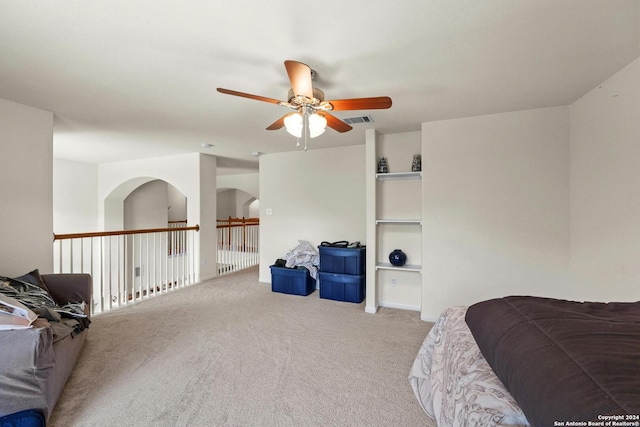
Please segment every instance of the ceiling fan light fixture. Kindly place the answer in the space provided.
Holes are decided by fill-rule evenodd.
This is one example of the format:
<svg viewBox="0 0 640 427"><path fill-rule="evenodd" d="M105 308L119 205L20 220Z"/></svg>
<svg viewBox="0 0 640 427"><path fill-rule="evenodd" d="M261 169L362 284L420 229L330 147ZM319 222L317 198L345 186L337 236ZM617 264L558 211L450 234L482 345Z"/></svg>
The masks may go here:
<svg viewBox="0 0 640 427"><path fill-rule="evenodd" d="M287 132L294 136L300 138L302 131L302 115L298 113L294 113L287 116L284 120L284 124Z"/></svg>
<svg viewBox="0 0 640 427"><path fill-rule="evenodd" d="M308 116L309 125L310 133L310 137L313 138L323 134L327 126L327 122L326 118L318 114L315 113Z"/></svg>
<svg viewBox="0 0 640 427"><path fill-rule="evenodd" d="M287 116L284 120L285 127L288 133L298 138L302 138L303 122L303 115L299 113L294 113ZM325 131L327 124L326 118L315 113L308 115L309 135L312 139L320 135Z"/></svg>

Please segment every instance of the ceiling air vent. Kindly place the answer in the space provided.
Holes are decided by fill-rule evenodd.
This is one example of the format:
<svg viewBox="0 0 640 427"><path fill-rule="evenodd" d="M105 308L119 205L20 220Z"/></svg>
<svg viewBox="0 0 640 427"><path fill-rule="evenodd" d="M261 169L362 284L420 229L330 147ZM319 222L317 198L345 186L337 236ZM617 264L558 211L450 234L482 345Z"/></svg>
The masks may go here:
<svg viewBox="0 0 640 427"><path fill-rule="evenodd" d="M348 124L353 125L351 124L372 123L374 122L373 118L369 115L365 115L367 116L359 116L341 119Z"/></svg>

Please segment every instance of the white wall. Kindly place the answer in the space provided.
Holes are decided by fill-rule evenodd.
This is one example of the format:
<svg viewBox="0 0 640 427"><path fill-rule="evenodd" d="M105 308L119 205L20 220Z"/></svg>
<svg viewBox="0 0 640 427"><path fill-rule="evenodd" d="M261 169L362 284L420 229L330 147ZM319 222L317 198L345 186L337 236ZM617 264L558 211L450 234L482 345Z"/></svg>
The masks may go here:
<svg viewBox="0 0 640 427"><path fill-rule="evenodd" d="M489 298L517 294L569 297L573 295L568 280L569 258L569 107L558 107L426 123L422 127L423 209L423 270L422 319L433 319L448 306L469 304Z"/></svg>
<svg viewBox="0 0 640 427"><path fill-rule="evenodd" d="M241 190L259 199L259 182L260 178L259 173L246 173L248 174L243 174L221 175L217 177L217 186L218 190L233 189Z"/></svg>
<svg viewBox="0 0 640 427"><path fill-rule="evenodd" d="M225 189L227 190L218 191L217 196L217 219L226 219L230 217L235 218L250 217L250 212L249 205L255 198L254 196L241 190L235 189Z"/></svg>
<svg viewBox="0 0 640 427"><path fill-rule="evenodd" d="M0 156L2 163L0 170L0 235L2 242L0 246L0 275L18 276L37 268L46 273L51 272L53 267L53 214L52 171L53 117L52 113L5 100L0 99Z"/></svg>
<svg viewBox="0 0 640 427"><path fill-rule="evenodd" d="M254 199L248 206L248 212L245 216L245 217L250 218L259 218L260 214L260 203L259 199Z"/></svg>
<svg viewBox="0 0 640 427"><path fill-rule="evenodd" d="M246 205L248 201L253 198L259 199L259 173L249 173L245 174L221 175L217 177L218 196L217 217L220 219L231 217L259 217L259 212L254 207ZM255 206L259 207L259 202Z"/></svg>
<svg viewBox="0 0 640 427"><path fill-rule="evenodd" d="M640 300L640 58L632 63L575 102L570 109L571 125L571 276L579 290L578 295L585 299L609 301L616 300L631 301Z"/></svg>
<svg viewBox="0 0 640 427"><path fill-rule="evenodd" d="M217 211L216 215L217 219L225 219L229 217L236 217L236 190L226 189L228 190L218 191L217 194Z"/></svg>
<svg viewBox="0 0 640 427"><path fill-rule="evenodd" d="M235 190L236 193L235 200L236 203L235 206L236 217L242 218L243 217L247 218L251 217L250 212L250 205L255 199L252 195L245 192L241 190Z"/></svg>
<svg viewBox="0 0 640 427"><path fill-rule="evenodd" d="M360 145L331 149L322 149L262 155L260 159L260 282L271 282L269 266L298 244L298 240L306 240L317 246L323 241L333 241L344 240L365 242L366 235L365 178L365 145ZM266 215L267 208L272 211L272 215Z"/></svg>
<svg viewBox="0 0 640 427"><path fill-rule="evenodd" d="M199 278L202 280L217 276L217 222L215 216L217 201L216 188L217 190L217 157L201 154L198 157L198 185L199 193L197 210L199 218L200 229L198 233L198 237L200 241L200 248L199 252L200 266ZM188 206L189 211L188 214L190 219L192 216L190 202Z"/></svg>
<svg viewBox="0 0 640 427"><path fill-rule="evenodd" d="M98 220L99 216L98 203L98 166L94 164L58 159L53 159L53 216L54 232L58 234L92 232L102 230Z"/></svg>
<svg viewBox="0 0 640 427"><path fill-rule="evenodd" d="M99 190L98 197L99 201L104 201L113 193L123 188L123 200L136 188L145 183L156 179L160 179L169 183L186 196L189 203L196 203L200 186L199 179L199 153L192 154L109 163L99 164ZM188 219L189 224L195 224L199 219L199 208L196 213L189 209L188 215L194 215ZM131 184L123 187L124 183Z"/></svg>
<svg viewBox="0 0 640 427"><path fill-rule="evenodd" d="M186 220L188 216L187 212L187 208L186 197L176 188L170 184L167 183L168 203L169 203L168 216L168 221L181 221Z"/></svg>
<svg viewBox="0 0 640 427"><path fill-rule="evenodd" d="M153 180L137 188L124 199L124 229L129 230L159 228L167 227L168 219L168 184L160 180Z"/></svg>

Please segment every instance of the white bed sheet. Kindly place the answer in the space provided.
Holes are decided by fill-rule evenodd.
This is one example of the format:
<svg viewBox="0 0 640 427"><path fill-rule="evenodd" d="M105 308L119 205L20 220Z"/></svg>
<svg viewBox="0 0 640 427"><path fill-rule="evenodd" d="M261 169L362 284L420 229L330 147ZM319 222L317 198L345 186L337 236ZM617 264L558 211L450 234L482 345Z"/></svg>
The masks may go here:
<svg viewBox="0 0 640 427"><path fill-rule="evenodd" d="M444 311L425 339L411 368L409 380L420 405L429 416L435 419L438 427L481 426L485 427L498 426L529 426L528 421L515 401L483 357L465 321L466 307L452 307Z"/></svg>

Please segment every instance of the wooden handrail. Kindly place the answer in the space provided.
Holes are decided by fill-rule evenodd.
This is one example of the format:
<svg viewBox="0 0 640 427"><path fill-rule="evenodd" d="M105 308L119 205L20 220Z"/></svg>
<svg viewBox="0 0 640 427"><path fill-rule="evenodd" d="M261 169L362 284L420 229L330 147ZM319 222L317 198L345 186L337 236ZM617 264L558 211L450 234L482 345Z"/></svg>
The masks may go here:
<svg viewBox="0 0 640 427"><path fill-rule="evenodd" d="M185 231L195 230L197 233L199 230L199 225L188 227L162 228L131 230L110 231L66 234L54 234L54 241L59 240L95 237L100 237L124 235L129 235L151 233Z"/></svg>
<svg viewBox="0 0 640 427"><path fill-rule="evenodd" d="M257 218L234 218L230 217L227 219L217 219L217 228L224 228L243 227L255 225L259 225L261 219Z"/></svg>
<svg viewBox="0 0 640 427"><path fill-rule="evenodd" d="M250 226L259 225L259 222L251 222L253 223L235 224L219 224L218 223L217 228L225 228L242 227L246 227Z"/></svg>
<svg viewBox="0 0 640 427"><path fill-rule="evenodd" d="M259 217L245 218L246 217L240 218L235 218L229 217L225 219L217 219L218 222L229 222L248 223L259 222L260 218Z"/></svg>

